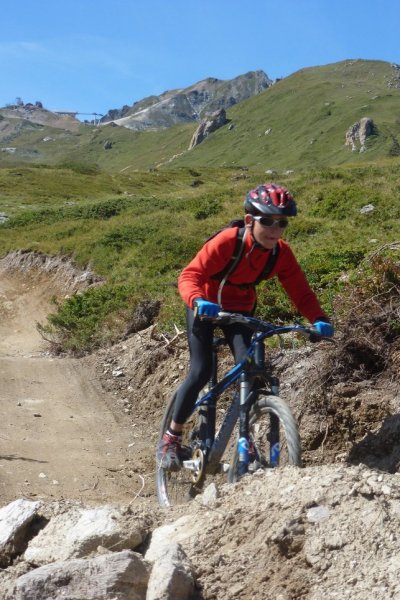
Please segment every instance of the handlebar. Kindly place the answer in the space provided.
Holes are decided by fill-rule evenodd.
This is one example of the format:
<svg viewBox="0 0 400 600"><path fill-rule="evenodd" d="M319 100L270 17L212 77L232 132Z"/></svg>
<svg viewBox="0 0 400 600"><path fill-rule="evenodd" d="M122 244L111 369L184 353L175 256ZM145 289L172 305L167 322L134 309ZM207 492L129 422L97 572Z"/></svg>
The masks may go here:
<svg viewBox="0 0 400 600"><path fill-rule="evenodd" d="M324 340L333 342L332 338L321 335L314 327L308 327L298 324L282 325L275 325L271 323L263 321L257 318L237 313L233 313L225 311L220 311L216 317L210 317L204 316L198 317L202 320L207 320L212 322L217 325L240 323L244 325L255 332L262 334L262 338L271 337L274 335L278 335L292 332L304 335L312 342L316 342Z"/></svg>

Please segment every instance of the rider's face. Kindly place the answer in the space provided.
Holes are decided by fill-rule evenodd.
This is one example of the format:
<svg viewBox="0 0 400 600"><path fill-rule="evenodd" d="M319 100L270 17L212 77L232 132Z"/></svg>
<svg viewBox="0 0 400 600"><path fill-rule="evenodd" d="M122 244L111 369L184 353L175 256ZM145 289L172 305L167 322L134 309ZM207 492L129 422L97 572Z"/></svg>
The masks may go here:
<svg viewBox="0 0 400 600"><path fill-rule="evenodd" d="M265 226L259 221L252 218L248 220L249 225L251 222L253 236L256 242L266 249L271 249L275 246L277 242L282 236L285 228L280 226L278 222L282 221L282 215L269 215L269 218L273 220L273 224L270 226ZM246 215L246 217L250 217L250 215Z"/></svg>

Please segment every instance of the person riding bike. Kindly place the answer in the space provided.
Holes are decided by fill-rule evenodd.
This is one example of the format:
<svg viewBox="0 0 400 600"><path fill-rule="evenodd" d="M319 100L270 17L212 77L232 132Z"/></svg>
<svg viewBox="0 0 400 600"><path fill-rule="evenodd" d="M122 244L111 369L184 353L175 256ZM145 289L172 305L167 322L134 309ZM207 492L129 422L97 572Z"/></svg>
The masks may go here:
<svg viewBox="0 0 400 600"><path fill-rule="evenodd" d="M201 316L214 317L222 310L250 315L254 313L257 298L255 284L272 252L279 251L274 265L266 278L277 276L286 293L299 311L321 335L331 337L334 333L333 327L308 282L288 243L282 239L282 235L289 222L287 218L297 216L296 202L288 190L274 183L265 183L248 192L244 202L244 231L241 255L233 270L223 277L219 276L230 262L235 251L238 227L230 227L223 230L206 242L194 258L182 271L178 280L179 293L186 305L187 332L190 356L190 369L186 378L176 391L173 418L157 449L157 461L164 469L177 470L181 467L182 428L190 414L200 392L209 380L212 366L212 346L214 327L210 320L201 320ZM221 326L237 365L241 361L251 341L252 332L241 323Z"/></svg>

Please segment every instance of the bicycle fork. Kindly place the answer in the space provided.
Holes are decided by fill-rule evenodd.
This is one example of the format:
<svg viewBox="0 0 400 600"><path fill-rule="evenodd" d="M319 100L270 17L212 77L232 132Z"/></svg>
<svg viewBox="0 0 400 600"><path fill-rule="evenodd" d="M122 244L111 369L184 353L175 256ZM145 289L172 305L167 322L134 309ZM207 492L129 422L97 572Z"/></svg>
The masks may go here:
<svg viewBox="0 0 400 600"><path fill-rule="evenodd" d="M239 429L238 450L238 473L240 476L246 474L248 470L249 460L249 422L248 399L250 390L250 386L248 374L245 372L240 375L240 397Z"/></svg>
<svg viewBox="0 0 400 600"><path fill-rule="evenodd" d="M240 375L240 404L239 427L239 436L237 444L238 460L238 475L241 476L248 472L252 448L249 447L252 442L250 438L249 421L250 402L251 397L250 384L251 378L249 373L245 371ZM280 455L280 424L278 416L271 412L270 417L270 429L268 437L270 451L269 462L271 467L275 467L279 465ZM265 349L262 342L256 344L254 359L255 367L264 371L265 367ZM270 375L269 380L270 388L272 395L279 396L279 378Z"/></svg>

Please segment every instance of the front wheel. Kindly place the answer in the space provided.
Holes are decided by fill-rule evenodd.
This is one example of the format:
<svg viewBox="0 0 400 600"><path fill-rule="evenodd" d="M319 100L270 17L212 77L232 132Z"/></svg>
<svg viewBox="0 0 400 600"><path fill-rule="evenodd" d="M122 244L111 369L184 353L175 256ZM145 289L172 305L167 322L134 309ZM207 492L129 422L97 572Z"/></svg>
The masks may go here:
<svg viewBox="0 0 400 600"><path fill-rule="evenodd" d="M301 443L296 421L287 403L277 396L271 395L265 390L260 390L256 401L251 408L249 416L249 443L250 447L248 471L250 473L263 469L275 468L281 466L290 465L301 466ZM240 478L238 452L236 448L233 457L227 478L230 483L236 482Z"/></svg>

